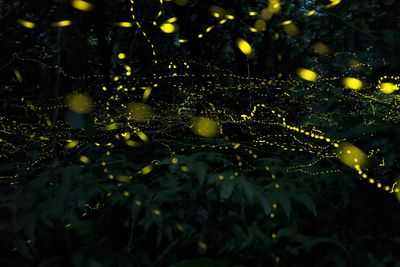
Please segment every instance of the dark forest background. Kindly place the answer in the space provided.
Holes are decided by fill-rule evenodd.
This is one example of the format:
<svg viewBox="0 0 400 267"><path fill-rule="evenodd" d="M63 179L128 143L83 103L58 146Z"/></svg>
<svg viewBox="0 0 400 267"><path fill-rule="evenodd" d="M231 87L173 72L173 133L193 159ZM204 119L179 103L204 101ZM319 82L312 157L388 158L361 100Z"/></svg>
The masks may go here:
<svg viewBox="0 0 400 267"><path fill-rule="evenodd" d="M241 175L235 180L218 181L219 166L231 166L232 158L223 153L197 150L191 153L178 153L179 163L186 164L191 171L183 172L177 167L161 167L154 171L158 181L150 184L143 179L128 183L112 183L95 168L100 156L90 144L71 155L56 152L56 139L50 157L43 161L40 168L29 170L27 163L40 158L41 150L30 143L14 154L1 158L0 173L4 178L0 180L0 266L91 266L168 266L172 267L223 266L352 266L363 267L400 266L400 229L399 198L360 180L355 172L337 161L323 162L313 170L318 175L310 175L305 172L287 173L288 166L302 165L315 161L317 157L287 154L273 149L266 152L260 162L271 167ZM331 1L281 0L281 12L269 20L265 31L255 34L247 29L255 23L249 12L261 10L269 1L209 0L168 1L164 4L160 22L178 16L179 32L167 35L151 24L160 9L159 1L136 0L134 10L137 20L154 44L157 58L161 64L155 64L149 45L138 26L127 28L114 26L116 22L132 22L129 0L96 0L90 13L74 9L70 1L58 0L25 1L19 0L0 0L0 50L1 116L24 124L40 117L35 111L16 106L17 100L24 98L45 109L54 106L57 98L86 87L88 91L110 83L112 77L122 69L117 56L121 51L126 53L126 61L134 66L136 76L152 77L153 73L164 74L167 62L194 62L193 77L185 86L205 83L201 75L222 70L234 75L284 81L294 79L296 68L310 66L317 72L328 77L355 75L373 84L382 77L399 75L400 2L395 0L343 1L330 9L324 8ZM355 141L359 147L379 148L386 163L385 168L373 171L375 176L386 177L386 184L394 183L400 174L399 152L400 138L398 91L389 96L377 95L372 88L366 88L366 95L385 98L385 102L372 111L368 101L360 98L355 109L353 96L347 97L344 102L337 101L343 93L330 93L324 83L318 83L312 94L304 83L299 83L294 98L283 100L277 95L268 96L269 100L290 111L290 119L301 124L317 124L321 122L303 110L307 104L314 113L333 112L338 126L330 128L322 123L318 125L333 137ZM113 159L120 164L114 168L119 171L139 168L156 157L170 161L165 151L155 145L134 155L125 148L117 148ZM221 6L236 18L198 39L196 35L217 22L210 14L210 5ZM250 42L256 54L255 58L248 59L235 45L236 38L244 38ZM300 33L294 36L283 31L280 22L294 20ZM92 163L83 167L76 159L84 151L92 151ZM213 82L235 87L241 85L242 79L230 80L221 74L221 80ZM49 114L53 124L66 119L62 110ZM51 27L53 22L70 19L73 23L70 27ZM330 106L313 105L313 101L323 97L331 99ZM315 43L324 43L330 52L317 54ZM36 27L29 30L18 22L22 19L34 22ZM20 143L25 141L2 132L0 137ZM349 67L349 59L363 64L362 70ZM281 180L281 191L274 190L274 176ZM165 101L175 101L167 92L157 97ZM316 9L316 14L306 18L307 11ZM91 141L91 132L87 131L82 134ZM22 82L16 77L15 70L22 74ZM179 43L180 38L189 39L188 43ZM366 119L374 122L368 125L362 123ZM334 168L341 172L325 172ZM240 140L247 141L244 132ZM224 172L229 176L235 169Z"/></svg>

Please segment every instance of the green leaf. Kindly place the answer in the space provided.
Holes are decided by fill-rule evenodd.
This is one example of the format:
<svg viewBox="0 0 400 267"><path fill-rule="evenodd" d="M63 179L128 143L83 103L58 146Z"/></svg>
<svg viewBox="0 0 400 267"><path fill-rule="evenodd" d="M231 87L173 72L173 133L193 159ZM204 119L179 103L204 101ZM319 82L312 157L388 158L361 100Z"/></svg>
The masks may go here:
<svg viewBox="0 0 400 267"><path fill-rule="evenodd" d="M85 124L85 120L83 115L73 112L69 111L65 113L65 118L70 127L74 129L80 129L84 128Z"/></svg>
<svg viewBox="0 0 400 267"><path fill-rule="evenodd" d="M201 185L205 182L207 175L206 177L208 167L207 163L200 161L193 163L192 168L191 168L196 175L199 180L199 184Z"/></svg>
<svg viewBox="0 0 400 267"><path fill-rule="evenodd" d="M256 195L257 201L262 208L265 214L267 215L271 213L271 205L261 194L257 193Z"/></svg>
<svg viewBox="0 0 400 267"><path fill-rule="evenodd" d="M180 186L175 188L167 190L164 190L157 192L154 198L154 201L163 202L168 202L175 201L179 199L180 199L180 191L186 187L184 186Z"/></svg>
<svg viewBox="0 0 400 267"><path fill-rule="evenodd" d="M316 206L314 201L310 196L305 193L294 193L296 194L291 194L291 196L290 197L303 204L308 210L312 212L315 217L317 215Z"/></svg>
<svg viewBox="0 0 400 267"><path fill-rule="evenodd" d="M228 199L231 195L233 191L235 185L233 181L229 180L225 180L219 185L221 185L220 196L221 199L224 200Z"/></svg>
<svg viewBox="0 0 400 267"><path fill-rule="evenodd" d="M268 200L269 198L271 202L277 202L282 208L287 218L290 218L291 208L292 207L288 192L278 189L271 193L268 197Z"/></svg>
<svg viewBox="0 0 400 267"><path fill-rule="evenodd" d="M254 189L252 184L244 178L240 177L237 178L237 183L238 187L244 194L249 202L252 203L254 199Z"/></svg>

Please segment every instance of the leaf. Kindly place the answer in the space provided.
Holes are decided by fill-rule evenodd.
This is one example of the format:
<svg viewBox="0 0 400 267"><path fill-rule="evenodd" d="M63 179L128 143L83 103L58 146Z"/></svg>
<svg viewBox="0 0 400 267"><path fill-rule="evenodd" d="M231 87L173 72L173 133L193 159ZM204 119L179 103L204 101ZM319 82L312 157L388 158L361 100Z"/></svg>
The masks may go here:
<svg viewBox="0 0 400 267"><path fill-rule="evenodd" d="M242 249L247 248L251 246L255 239L254 233L251 226L249 227L250 226L246 227L247 237L243 240L242 241L242 245L241 243L240 249Z"/></svg>
<svg viewBox="0 0 400 267"><path fill-rule="evenodd" d="M272 239L265 234L258 226L257 223L255 223L252 225L254 233L255 234L257 238L261 240L263 244L263 246L267 246L269 247L272 243Z"/></svg>
<svg viewBox="0 0 400 267"><path fill-rule="evenodd" d="M70 127L74 129L80 129L84 128L85 123L84 116L81 114L69 111L65 113L65 118Z"/></svg>
<svg viewBox="0 0 400 267"><path fill-rule="evenodd" d="M314 201L310 196L305 193L296 193L291 195L291 198L296 200L304 205L308 210L312 212L315 217L317 215L316 206Z"/></svg>
<svg viewBox="0 0 400 267"><path fill-rule="evenodd" d="M256 196L258 202L262 208L265 214L267 215L271 213L271 206L269 202L260 194L258 193Z"/></svg>
<svg viewBox="0 0 400 267"><path fill-rule="evenodd" d="M199 184L201 185L205 182L207 175L206 177L208 166L205 162L198 161L200 162L195 162L192 166L193 171L196 175L199 180Z"/></svg>
<svg viewBox="0 0 400 267"><path fill-rule="evenodd" d="M182 186L180 186L173 189L165 190L164 190L157 192L154 198L154 201L167 202L175 201L179 199L179 192L186 187Z"/></svg>
<svg viewBox="0 0 400 267"><path fill-rule="evenodd" d="M221 183L220 197L223 201L224 200L228 199L231 195L233 191L234 187L235 184L231 181L230 180L226 180Z"/></svg>
<svg viewBox="0 0 400 267"><path fill-rule="evenodd" d="M254 199L254 192L253 185L245 179L243 178L237 178L237 183L238 187L244 194L249 202L252 203Z"/></svg>
<svg viewBox="0 0 400 267"><path fill-rule="evenodd" d="M289 196L286 191L280 190L276 190L269 195L268 198L272 202L277 202L282 208L284 212L288 219L290 218L291 208L292 207L291 202Z"/></svg>

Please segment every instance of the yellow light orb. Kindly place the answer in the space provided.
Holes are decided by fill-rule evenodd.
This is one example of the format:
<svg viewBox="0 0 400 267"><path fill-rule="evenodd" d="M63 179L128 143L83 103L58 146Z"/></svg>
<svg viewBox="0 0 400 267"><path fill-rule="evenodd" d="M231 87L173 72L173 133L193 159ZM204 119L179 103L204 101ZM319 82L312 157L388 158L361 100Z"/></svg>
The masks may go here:
<svg viewBox="0 0 400 267"><path fill-rule="evenodd" d="M73 22L70 20L61 20L63 21L58 21L51 24L52 27L67 27L71 25L72 25Z"/></svg>
<svg viewBox="0 0 400 267"><path fill-rule="evenodd" d="M73 0L71 3L74 8L81 11L91 11L94 7L95 6L91 3L86 1L80 0Z"/></svg>
<svg viewBox="0 0 400 267"><path fill-rule="evenodd" d="M171 23L163 23L160 27L161 31L163 31L165 33L170 34L168 33L173 33L177 31L177 26Z"/></svg>
<svg viewBox="0 0 400 267"><path fill-rule="evenodd" d="M19 19L18 22L24 27L30 29L32 29L36 27L36 24L30 21L25 20L23 19Z"/></svg>
<svg viewBox="0 0 400 267"><path fill-rule="evenodd" d="M83 114L87 114L91 112L94 108L94 104L91 98L83 94L70 94L72 95L68 95L66 99L66 103L69 109L74 112Z"/></svg>
<svg viewBox="0 0 400 267"><path fill-rule="evenodd" d="M386 94L390 94L399 89L397 85L389 82L385 82L380 84L379 83L379 88L382 93Z"/></svg>
<svg viewBox="0 0 400 267"><path fill-rule="evenodd" d="M259 31L265 31L266 29L266 22L264 20L260 19L256 21L255 24L255 28Z"/></svg>
<svg viewBox="0 0 400 267"><path fill-rule="evenodd" d="M217 122L209 118L205 117L199 117L194 119L193 124L191 128L193 132L197 135L204 137L210 138L215 137L220 133L220 127L217 123Z"/></svg>
<svg viewBox="0 0 400 267"><path fill-rule="evenodd" d="M297 68L297 75L301 78L305 80L315 82L317 80L318 76L315 72L308 69L303 68L299 68L298 70Z"/></svg>
<svg viewBox="0 0 400 267"><path fill-rule="evenodd" d="M251 45L245 40L241 38L238 38L236 41L236 43L238 47L242 52L243 53L248 57L252 57L254 54Z"/></svg>
<svg viewBox="0 0 400 267"><path fill-rule="evenodd" d="M337 150L336 150L338 154L337 154L340 161L351 168L358 169L356 170L361 170L367 165L368 159L365 153L360 149L350 143L346 142L342 142L338 145Z"/></svg>
<svg viewBox="0 0 400 267"><path fill-rule="evenodd" d="M363 83L362 81L355 78L347 77L342 79L342 83L345 87L349 89L358 90L362 88L363 87Z"/></svg>
<svg viewBox="0 0 400 267"><path fill-rule="evenodd" d="M215 5L211 5L209 9L209 13L213 16L217 18L221 18L225 17L226 13L225 9L224 9L219 6Z"/></svg>
<svg viewBox="0 0 400 267"><path fill-rule="evenodd" d="M400 201L400 185L398 184L396 184L394 191L395 194L397 199Z"/></svg>

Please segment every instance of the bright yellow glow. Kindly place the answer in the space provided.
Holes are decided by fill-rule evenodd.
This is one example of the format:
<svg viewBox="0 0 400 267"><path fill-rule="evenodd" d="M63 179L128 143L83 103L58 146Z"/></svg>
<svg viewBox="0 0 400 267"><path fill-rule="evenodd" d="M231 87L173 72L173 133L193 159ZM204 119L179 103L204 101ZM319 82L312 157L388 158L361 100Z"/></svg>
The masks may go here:
<svg viewBox="0 0 400 267"><path fill-rule="evenodd" d="M252 16L256 16L257 14L257 12L252 11L248 13L250 14L248 15Z"/></svg>
<svg viewBox="0 0 400 267"><path fill-rule="evenodd" d="M104 128L108 131L111 131L117 129L118 128L118 124L116 123L112 123L108 125Z"/></svg>
<svg viewBox="0 0 400 267"><path fill-rule="evenodd" d="M133 23L129 22L116 22L114 25L125 28L128 28L133 27Z"/></svg>
<svg viewBox="0 0 400 267"><path fill-rule="evenodd" d="M142 175L146 175L150 173L153 169L153 165L151 164L149 165L148 165L144 167L140 170L140 172Z"/></svg>
<svg viewBox="0 0 400 267"><path fill-rule="evenodd" d="M121 133L121 135L125 140L129 140L131 136L129 132L124 132L126 133Z"/></svg>
<svg viewBox="0 0 400 267"><path fill-rule="evenodd" d="M125 59L126 58L126 54L124 53L119 53L118 56L119 59Z"/></svg>
<svg viewBox="0 0 400 267"><path fill-rule="evenodd" d="M147 101L149 97L151 92L152 92L152 88L151 87L147 87L145 90L144 95L143 93L142 101L145 102Z"/></svg>
<svg viewBox="0 0 400 267"><path fill-rule="evenodd" d="M283 27L283 25L287 25L292 24L293 21L291 20L285 20L287 21L283 21L281 24Z"/></svg>
<svg viewBox="0 0 400 267"><path fill-rule="evenodd" d="M359 170L363 168L367 165L368 159L365 153L360 149L350 143L346 142L341 142L338 147L336 151L337 151L339 160L343 163L351 168L352 168L356 169L356 165Z"/></svg>
<svg viewBox="0 0 400 267"><path fill-rule="evenodd" d="M207 33L211 31L214 27L215 26L211 26L207 28L206 31Z"/></svg>
<svg viewBox="0 0 400 267"><path fill-rule="evenodd" d="M163 23L160 27L161 30L165 33L173 33L177 31L177 27L173 24L169 23Z"/></svg>
<svg viewBox="0 0 400 267"><path fill-rule="evenodd" d="M363 86L363 82L355 78L347 77L342 79L342 83L345 87L350 89L357 90L361 89Z"/></svg>
<svg viewBox="0 0 400 267"><path fill-rule="evenodd" d="M15 70L14 70L14 73L19 83L22 83L23 79L22 80L22 76L20 72L21 71Z"/></svg>
<svg viewBox="0 0 400 267"><path fill-rule="evenodd" d="M225 17L226 11L222 7L215 5L211 5L209 9L209 13L213 16L217 18L221 18Z"/></svg>
<svg viewBox="0 0 400 267"><path fill-rule="evenodd" d="M32 22L22 19L19 19L18 22L24 27L28 29L32 29L36 27L36 24Z"/></svg>
<svg viewBox="0 0 400 267"><path fill-rule="evenodd" d="M385 83L380 83L379 86L380 91L386 94L390 94L399 89L397 85L389 82L383 82Z"/></svg>
<svg viewBox="0 0 400 267"><path fill-rule="evenodd" d="M68 95L66 99L66 103L69 109L77 113L86 114L90 113L93 109L94 108L94 104L91 98L83 94L70 94L72 95Z"/></svg>
<svg viewBox="0 0 400 267"><path fill-rule="evenodd" d="M90 160L87 156L81 155L79 158L80 161L87 164L91 161Z"/></svg>
<svg viewBox="0 0 400 267"><path fill-rule="evenodd" d="M137 131L136 133L139 138L143 141L145 142L149 142L149 138L148 137L145 133L141 131Z"/></svg>
<svg viewBox="0 0 400 267"><path fill-rule="evenodd" d="M267 8L268 8L269 13L273 14L277 14L279 13L281 9L281 5L279 0L269 0L269 4Z"/></svg>
<svg viewBox="0 0 400 267"><path fill-rule="evenodd" d="M65 148L70 149L74 148L75 147L79 144L79 141L75 140L65 140L67 141L67 145L66 143Z"/></svg>
<svg viewBox="0 0 400 267"><path fill-rule="evenodd" d="M299 68L297 71L297 75L301 78L305 80L315 82L317 80L318 76L315 72L308 69L303 68Z"/></svg>
<svg viewBox="0 0 400 267"><path fill-rule="evenodd" d="M328 4L324 7L326 8L330 8L337 5L342 1L340 0L329 0L332 2Z"/></svg>
<svg viewBox="0 0 400 267"><path fill-rule="evenodd" d="M193 132L197 135L204 137L210 138L214 137L218 135L220 131L220 128L218 124L213 120L209 118L205 117L199 117L195 119L194 118L193 124L191 128Z"/></svg>
<svg viewBox="0 0 400 267"><path fill-rule="evenodd" d="M55 22L50 25L53 27L67 27L71 25L72 25L73 22L70 20L63 20L61 21Z"/></svg>
<svg viewBox="0 0 400 267"><path fill-rule="evenodd" d="M308 16L313 16L316 12L316 10L312 10L310 11L305 15Z"/></svg>
<svg viewBox="0 0 400 267"><path fill-rule="evenodd" d="M80 0L73 0L71 3L74 8L81 11L91 11L94 7L94 5L93 4L86 1Z"/></svg>
<svg viewBox="0 0 400 267"><path fill-rule="evenodd" d="M222 19L224 20L219 21L219 25L220 23L221 25L226 23L228 20L226 19Z"/></svg>
<svg viewBox="0 0 400 267"><path fill-rule="evenodd" d="M144 103L136 102L135 103L131 103L127 105L126 112L128 120L130 120L138 122L146 122L150 120L154 117L154 114L152 108L148 105Z"/></svg>
<svg viewBox="0 0 400 267"><path fill-rule="evenodd" d="M253 52L252 48L249 43L245 40L241 38L239 38L236 40L236 44L241 51L248 57L252 57L253 56Z"/></svg>
<svg viewBox="0 0 400 267"><path fill-rule="evenodd" d="M173 23L177 21L177 17L173 17L165 21L167 23Z"/></svg>

